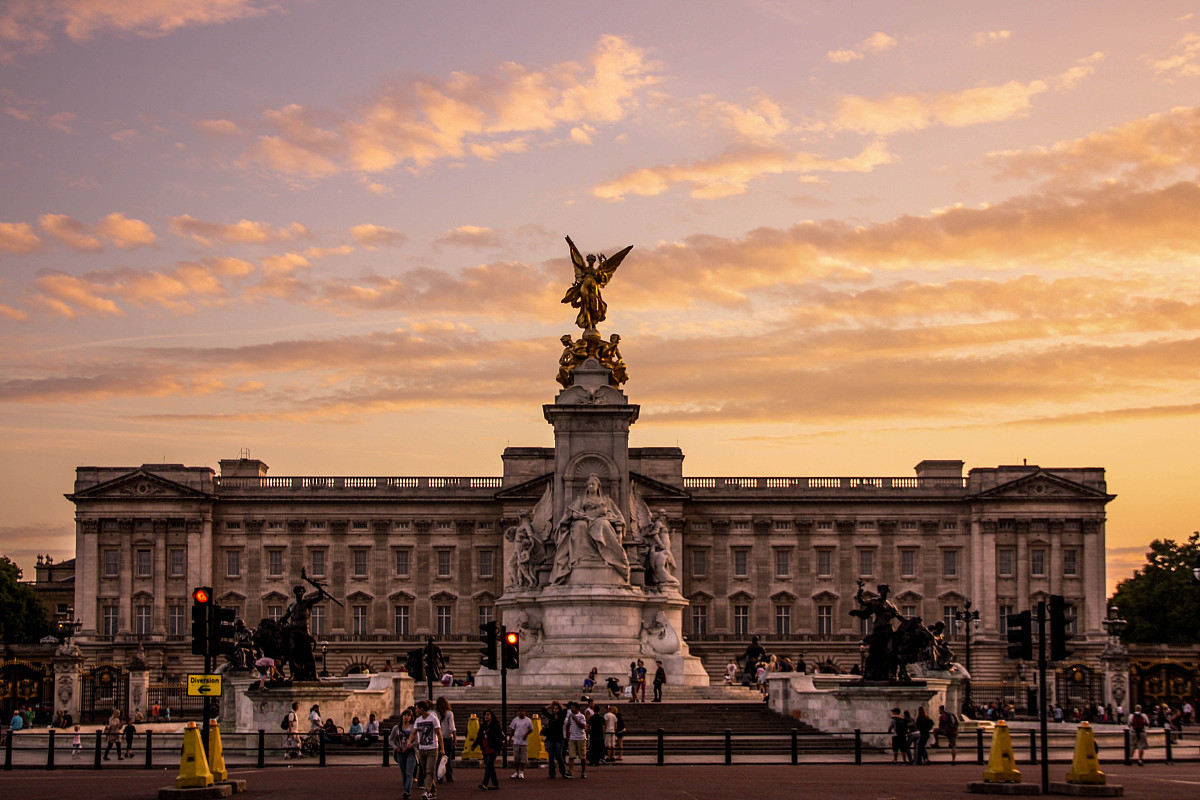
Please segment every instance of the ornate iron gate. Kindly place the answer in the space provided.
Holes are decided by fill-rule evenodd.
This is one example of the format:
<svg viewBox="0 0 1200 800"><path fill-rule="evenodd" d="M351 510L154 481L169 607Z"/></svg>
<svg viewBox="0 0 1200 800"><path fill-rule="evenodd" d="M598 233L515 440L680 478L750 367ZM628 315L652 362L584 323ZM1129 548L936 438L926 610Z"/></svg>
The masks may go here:
<svg viewBox="0 0 1200 800"><path fill-rule="evenodd" d="M1174 661L1160 661L1149 664L1135 664L1131 670L1134 686L1135 702L1147 707L1163 703L1178 707L1185 701L1196 697L1200 690L1200 680L1197 671L1189 668L1185 665Z"/></svg>
<svg viewBox="0 0 1200 800"><path fill-rule="evenodd" d="M16 660L0 663L0 708L3 712L7 721L13 710L19 707L35 709L37 722L44 724L49 721L53 712L53 699L54 679L52 665Z"/></svg>
<svg viewBox="0 0 1200 800"><path fill-rule="evenodd" d="M126 672L113 664L101 664L83 672L81 694L81 723L86 724L104 723L115 708L127 711L129 679Z"/></svg>

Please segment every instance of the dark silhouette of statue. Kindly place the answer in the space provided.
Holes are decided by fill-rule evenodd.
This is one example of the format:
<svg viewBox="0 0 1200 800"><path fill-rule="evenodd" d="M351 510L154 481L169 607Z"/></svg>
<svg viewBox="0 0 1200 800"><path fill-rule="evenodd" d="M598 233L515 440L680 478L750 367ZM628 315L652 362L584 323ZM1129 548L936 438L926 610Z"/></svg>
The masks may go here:
<svg viewBox="0 0 1200 800"><path fill-rule="evenodd" d="M886 584L877 585L878 597L866 597L861 579L855 597L860 607L850 611L850 615L863 619L873 619L871 631L862 639L867 648L863 672L863 681L891 681L907 679L907 671L901 668L899 654L899 644L893 622L904 620L897 607L887 598L891 588Z"/></svg>

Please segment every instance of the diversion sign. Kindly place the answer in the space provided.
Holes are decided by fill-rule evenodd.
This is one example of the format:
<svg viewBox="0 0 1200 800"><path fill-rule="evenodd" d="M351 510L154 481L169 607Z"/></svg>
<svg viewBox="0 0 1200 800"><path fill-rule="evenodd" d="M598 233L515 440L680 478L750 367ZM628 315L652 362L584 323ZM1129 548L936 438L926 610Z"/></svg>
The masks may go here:
<svg viewBox="0 0 1200 800"><path fill-rule="evenodd" d="M221 675L211 674L187 674L187 695L194 697L215 697L221 695Z"/></svg>

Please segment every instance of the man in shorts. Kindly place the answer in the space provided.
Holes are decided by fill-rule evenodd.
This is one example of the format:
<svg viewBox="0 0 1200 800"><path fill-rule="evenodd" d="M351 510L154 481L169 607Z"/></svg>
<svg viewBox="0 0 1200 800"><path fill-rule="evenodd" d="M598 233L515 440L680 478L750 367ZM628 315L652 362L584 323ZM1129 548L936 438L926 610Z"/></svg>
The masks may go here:
<svg viewBox="0 0 1200 800"><path fill-rule="evenodd" d="M512 751L515 771L510 777L514 779L525 779L524 768L528 760L528 737L533 729L532 721L527 717L525 708L519 707L516 716L509 724L511 737Z"/></svg>
<svg viewBox="0 0 1200 800"><path fill-rule="evenodd" d="M616 758L617 736L617 725L618 721L616 713L616 707L610 705L604 715L604 736L608 762L615 762Z"/></svg>
<svg viewBox="0 0 1200 800"><path fill-rule="evenodd" d="M1131 751L1136 751L1138 766L1144 766L1144 759L1145 751L1148 747L1147 730L1151 724L1149 717L1143 712L1141 705L1135 705L1134 712L1130 715L1128 727L1132 734Z"/></svg>
<svg viewBox="0 0 1200 800"><path fill-rule="evenodd" d="M574 762L577 756L580 762L581 772L581 778L586 779L587 751L587 743L586 739L587 723L585 715L580 712L576 702L572 701L568 703L566 718L564 724L564 737L567 741L567 770L564 777L569 779L573 777Z"/></svg>

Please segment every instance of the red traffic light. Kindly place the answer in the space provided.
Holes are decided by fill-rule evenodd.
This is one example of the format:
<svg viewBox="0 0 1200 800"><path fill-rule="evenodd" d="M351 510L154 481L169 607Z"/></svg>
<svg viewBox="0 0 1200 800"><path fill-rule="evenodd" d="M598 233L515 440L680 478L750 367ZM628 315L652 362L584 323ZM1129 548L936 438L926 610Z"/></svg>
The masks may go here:
<svg viewBox="0 0 1200 800"><path fill-rule="evenodd" d="M519 635L515 632L508 632L505 637L508 645L513 646L517 645L519 640Z"/></svg>
<svg viewBox="0 0 1200 800"><path fill-rule="evenodd" d="M211 600L210 590L202 587L194 589L192 596L193 600L197 603L206 604L210 602Z"/></svg>

